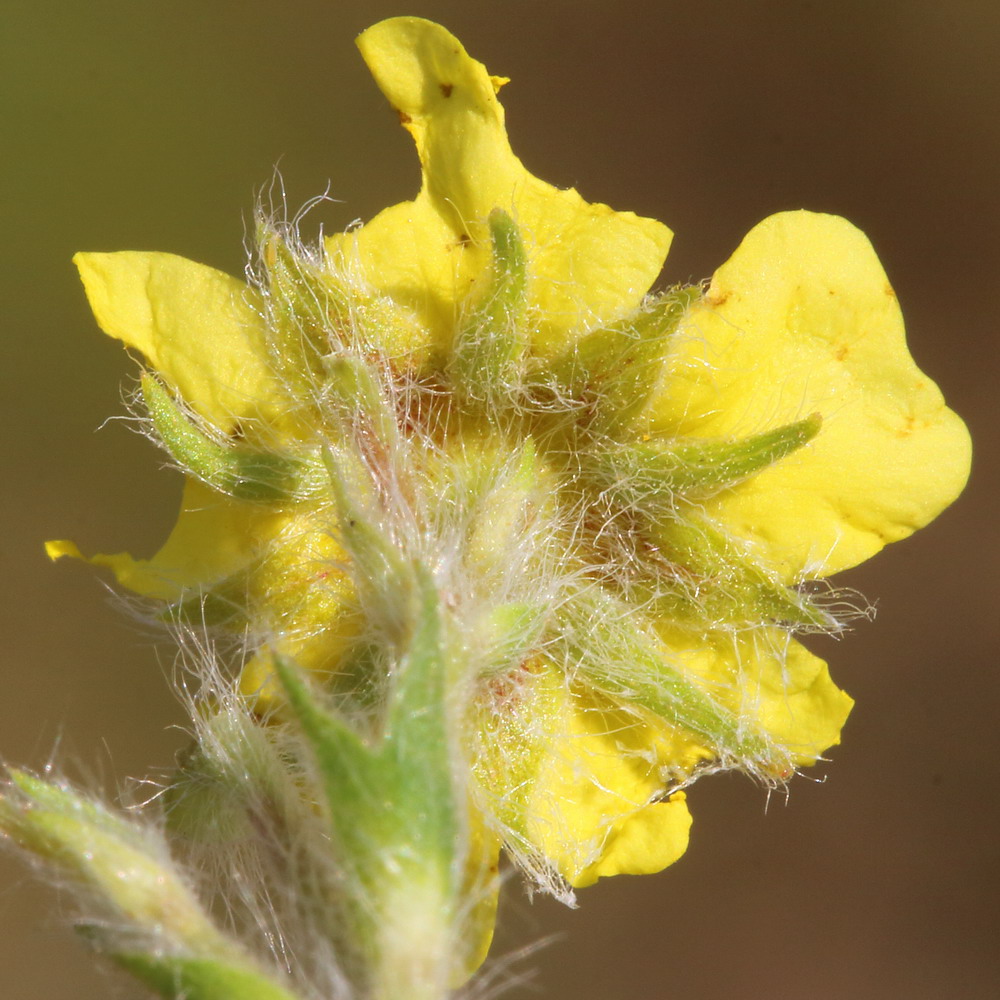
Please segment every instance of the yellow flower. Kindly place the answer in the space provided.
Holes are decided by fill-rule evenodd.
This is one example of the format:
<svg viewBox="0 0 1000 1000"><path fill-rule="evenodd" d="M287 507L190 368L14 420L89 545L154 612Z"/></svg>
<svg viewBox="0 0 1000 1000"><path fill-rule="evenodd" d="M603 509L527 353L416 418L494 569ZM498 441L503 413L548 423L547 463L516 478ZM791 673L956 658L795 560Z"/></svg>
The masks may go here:
<svg viewBox="0 0 1000 1000"><path fill-rule="evenodd" d="M404 556L430 565L469 663L459 684L470 787L488 846L497 838L544 884L584 886L605 875L658 871L684 853L690 821L684 790L699 774L732 766L777 783L836 743L852 703L794 634L838 626L815 581L857 563L930 521L961 492L970 463L967 431L906 353L900 309L866 237L842 219L799 211L772 216L753 230L708 286L649 295L670 244L663 225L584 200L532 177L509 148L495 78L441 27L417 18L396 18L372 27L358 39L363 57L418 148L423 184L415 200L388 208L358 230L330 237L322 254L302 250L286 227L263 225L258 285L164 253L80 254L76 261L101 328L141 352L158 379L143 382L155 429L189 477L178 525L155 557L93 556L135 592L168 601L173 614L250 633L258 652L243 669L243 688L262 710L278 704L270 660L276 648L325 678L347 700L379 689L373 643L398 625L389 559L375 581L355 531L368 522ZM70 542L53 542L51 555L80 554Z"/></svg>

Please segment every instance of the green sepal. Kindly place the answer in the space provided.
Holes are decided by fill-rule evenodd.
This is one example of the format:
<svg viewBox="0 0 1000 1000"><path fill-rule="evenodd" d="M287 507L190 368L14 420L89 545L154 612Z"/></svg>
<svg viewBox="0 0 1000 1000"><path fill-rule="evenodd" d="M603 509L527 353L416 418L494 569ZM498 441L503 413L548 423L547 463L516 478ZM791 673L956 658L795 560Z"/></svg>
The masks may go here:
<svg viewBox="0 0 1000 1000"><path fill-rule="evenodd" d="M265 224L258 226L257 242L260 249L260 258L266 270L267 296L273 336L281 340L280 349L274 352L275 361L284 368L286 378L314 383L322 374L322 360L339 339L338 333L349 319L349 296L324 267L290 247L285 236Z"/></svg>
<svg viewBox="0 0 1000 1000"><path fill-rule="evenodd" d="M672 510L677 497L695 493L708 494L732 485L759 472L807 444L818 434L822 424L821 415L815 414L808 418L740 440L730 441L689 441L682 443L654 441L643 443L612 444L595 451L586 470L596 478L596 488L617 504L649 513Z"/></svg>
<svg viewBox="0 0 1000 1000"><path fill-rule="evenodd" d="M830 630L838 627L835 619L798 590L785 586L776 575L754 559L746 544L730 537L699 514L689 510L681 516L657 527L654 537L664 558L679 570L657 581L656 610L673 619L698 625L740 627L774 624L817 630Z"/></svg>
<svg viewBox="0 0 1000 1000"><path fill-rule="evenodd" d="M428 573L415 569L418 597L409 640L394 669L381 734L368 744L348 724L320 703L293 664L277 656L276 671L296 718L312 750L324 785L334 841L341 847L344 862L363 881L368 892L388 892L390 881L400 885L417 872L426 876L428 867L436 872L436 882L443 887L454 881L452 866L459 827L455 802L448 711L447 659L436 590Z"/></svg>
<svg viewBox="0 0 1000 1000"><path fill-rule="evenodd" d="M492 271L487 288L481 293L478 305L457 332L448 371L456 391L467 399L494 405L510 398L512 391L520 387L528 343L523 317L526 301L527 277L527 255L516 223L506 211L495 207L488 219L492 245Z"/></svg>
<svg viewBox="0 0 1000 1000"><path fill-rule="evenodd" d="M327 330L331 321L346 317L349 307L349 296L334 282L325 268L301 253L296 253L282 234L265 225L258 227L257 237L261 258L267 272L268 288L273 306L281 310L283 315L299 324L306 323L318 330ZM324 355L330 347L325 344Z"/></svg>
<svg viewBox="0 0 1000 1000"><path fill-rule="evenodd" d="M541 377L536 392L545 403L550 395L558 405L565 406L567 400L578 412L582 423L594 436L618 436L626 430L648 400L658 380L671 337L688 307L704 293L700 286L675 288L646 303L640 312L625 321L587 333L565 354L551 363Z"/></svg>
<svg viewBox="0 0 1000 1000"><path fill-rule="evenodd" d="M297 459L236 445L221 445L209 438L191 422L158 380L145 372L140 379L144 402L163 445L179 465L211 488L240 500L258 503L280 503L302 494L307 485L306 464Z"/></svg>
<svg viewBox="0 0 1000 1000"><path fill-rule="evenodd" d="M224 627L231 630L245 628L249 621L248 600L248 585L252 567L247 567L192 594L169 604L158 614L158 618L168 622L204 628Z"/></svg>
<svg viewBox="0 0 1000 1000"><path fill-rule="evenodd" d="M561 646L566 662L575 666L595 687L616 698L642 706L672 725L687 731L725 760L737 760L754 769L766 767L775 754L765 734L750 730L736 714L717 702L693 679L670 664L670 653L651 631L637 624L633 607L595 586L577 594L565 603L559 613L559 634L546 648L551 657Z"/></svg>
<svg viewBox="0 0 1000 1000"><path fill-rule="evenodd" d="M323 456L336 509L338 539L351 557L351 567L359 599L373 621L391 641L398 642L405 634L410 620L414 591L412 568L402 556L393 539L380 523L381 504L370 476L359 457L343 449L325 448Z"/></svg>
<svg viewBox="0 0 1000 1000"><path fill-rule="evenodd" d="M487 674L501 673L522 662L538 647L548 617L549 609L546 605L519 601L499 605L492 609L475 632L477 651L481 651Z"/></svg>
<svg viewBox="0 0 1000 1000"><path fill-rule="evenodd" d="M374 437L375 441L367 443L384 447L392 445L398 439L398 429L395 417L375 374L369 365L360 358L346 354L324 358L325 384L325 393L343 424L353 432Z"/></svg>
<svg viewBox="0 0 1000 1000"><path fill-rule="evenodd" d="M466 546L466 556L477 578L487 579L498 571L505 572L513 552L517 550L530 515L530 509L539 507L539 466L534 440L528 436L513 453L495 455L473 452L467 457L469 465L462 470L455 459L456 480L473 487L467 494L459 498L459 507L473 511Z"/></svg>
<svg viewBox="0 0 1000 1000"><path fill-rule="evenodd" d="M302 1000L299 996L274 982L259 972L224 961L209 958L163 955L132 952L114 952L109 955L117 964L167 1000Z"/></svg>
<svg viewBox="0 0 1000 1000"><path fill-rule="evenodd" d="M166 829L170 835L197 844L231 844L249 839L253 833L252 823L245 807L247 797L256 790L249 786L252 780L248 774L243 784L238 784L216 764L202 744L195 742L179 755L178 766L163 791L161 798Z"/></svg>
<svg viewBox="0 0 1000 1000"><path fill-rule="evenodd" d="M415 570L418 601L411 640L399 663L390 692L382 754L390 779L396 786L400 810L409 844L440 864L442 874L448 881L454 877L453 863L460 826L457 814L449 705L452 696L449 685L449 660L438 594L431 573L418 565Z"/></svg>

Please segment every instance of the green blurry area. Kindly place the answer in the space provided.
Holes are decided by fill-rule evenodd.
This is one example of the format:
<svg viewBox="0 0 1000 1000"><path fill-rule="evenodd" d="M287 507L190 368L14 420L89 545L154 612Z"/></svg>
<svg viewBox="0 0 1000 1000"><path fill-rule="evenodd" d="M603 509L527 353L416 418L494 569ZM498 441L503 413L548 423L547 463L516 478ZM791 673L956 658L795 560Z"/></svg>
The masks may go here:
<svg viewBox="0 0 1000 1000"><path fill-rule="evenodd" d="M502 947L513 949L561 929L568 934L511 969L536 968L545 996L773 1000L993 998L1000 990L995 940L998 871L997 634L997 328L1000 265L1000 8L994 0L917 0L621 2L414 3L106 0L83 3L6 0L0 25L0 216L3 222L2 432L5 578L0 757L40 768L49 760L106 787L169 768L184 718L163 680L175 667L148 627L126 618L86 567L46 563L40 541L70 536L84 548L151 554L171 524L180 486L153 449L119 420L138 368L94 326L70 262L74 250L160 249L240 273L255 199L282 195L273 169L279 165L290 211L328 189L331 199L308 214L305 230L339 229L415 192L419 174L411 147L353 49L353 35L383 16L412 12L444 22L493 72L513 78L503 93L514 148L536 175L600 201L662 219L677 233L664 280L707 277L755 222L777 210L804 207L846 215L872 237L904 307L913 354L971 426L979 452L968 494L934 526L842 580L878 600L879 617L843 642L818 646L859 705L830 764L794 784L789 803L735 778L704 781L690 795L696 824L688 857L659 877L613 880L581 893L578 912L510 893ZM128 982L97 972L64 926L61 901L4 858L0 872L0 995L13 1000L141 996Z"/></svg>

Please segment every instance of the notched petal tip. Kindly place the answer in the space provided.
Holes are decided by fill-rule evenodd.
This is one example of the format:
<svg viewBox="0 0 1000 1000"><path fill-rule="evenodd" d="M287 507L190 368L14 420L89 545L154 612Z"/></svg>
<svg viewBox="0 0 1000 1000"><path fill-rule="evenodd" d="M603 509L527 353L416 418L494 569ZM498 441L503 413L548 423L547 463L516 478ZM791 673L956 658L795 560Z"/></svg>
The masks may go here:
<svg viewBox="0 0 1000 1000"><path fill-rule="evenodd" d="M80 560L84 560L85 558L76 544L69 540L49 540L44 543L45 552L49 559L54 562L62 558L67 557Z"/></svg>
<svg viewBox="0 0 1000 1000"><path fill-rule="evenodd" d="M439 24L417 17L398 17L379 22L358 36L356 43L377 84L407 126L415 119L447 109L444 113L453 114L455 104L462 103L503 126L503 110L496 98L498 87L508 79L491 77L483 64L471 58L457 38Z"/></svg>
<svg viewBox="0 0 1000 1000"><path fill-rule="evenodd" d="M418 18L397 18L375 25L359 37L358 45L376 80L415 140L422 169L422 188L416 200L389 207L357 232L328 238L330 258L360 276L374 290L413 310L439 351L450 343L452 327L490 262L488 220L495 208L507 212L522 232L529 263L528 309L535 318L531 339L533 348L549 356L559 352L585 331L619 319L634 311L658 276L670 244L671 232L659 222L584 201L574 189L560 190L532 176L511 150L496 92L501 79L490 75L445 28Z"/></svg>

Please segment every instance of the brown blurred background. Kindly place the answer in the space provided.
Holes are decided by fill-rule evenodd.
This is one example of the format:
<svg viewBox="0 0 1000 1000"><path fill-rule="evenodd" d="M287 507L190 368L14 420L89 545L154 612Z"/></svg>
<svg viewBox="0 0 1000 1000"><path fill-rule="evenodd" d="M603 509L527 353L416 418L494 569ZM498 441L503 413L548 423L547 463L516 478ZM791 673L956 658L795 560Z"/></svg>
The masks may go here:
<svg viewBox="0 0 1000 1000"><path fill-rule="evenodd" d="M691 794L696 826L689 854L661 876L613 879L581 893L577 912L511 892L503 947L511 949L558 931L562 936L514 971L533 969L546 997L712 1000L879 1000L883 998L983 1000L1000 996L998 945L998 745L997 328L1000 315L1000 5L994 0L775 0L435 2L204 0L5 0L1 21L3 334L4 601L0 757L40 767L50 758L105 786L167 766L184 739L153 643L114 609L102 584L83 566L46 564L40 541L69 536L86 548L151 553L172 522L179 485L148 445L106 416L123 413L120 387L134 367L94 326L69 260L75 249L170 250L239 274L253 197L279 162L292 208L326 188L344 203L323 206L310 219L338 229L416 191L416 158L352 46L353 35L382 16L410 12L442 21L494 72L514 78L503 94L515 149L537 175L598 200L664 220L677 233L665 280L707 277L755 222L776 210L804 207L843 214L870 234L904 306L913 354L971 426L979 454L968 493L931 528L842 579L878 601L879 617L843 642L818 644L859 704L831 763L794 783L788 803L736 778L706 779ZM141 996L131 983L95 970L60 918L61 901L5 857L0 862L0 993L6 1000L92 1000ZM513 998L538 995L518 985Z"/></svg>

